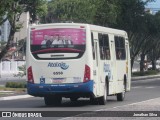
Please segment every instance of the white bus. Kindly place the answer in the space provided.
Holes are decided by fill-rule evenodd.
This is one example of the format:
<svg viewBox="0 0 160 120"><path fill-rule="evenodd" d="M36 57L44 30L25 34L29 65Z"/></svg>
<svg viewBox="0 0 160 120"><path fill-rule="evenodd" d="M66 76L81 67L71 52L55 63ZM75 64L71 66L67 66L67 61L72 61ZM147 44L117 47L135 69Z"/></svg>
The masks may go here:
<svg viewBox="0 0 160 120"><path fill-rule="evenodd" d="M125 31L87 24L71 23L56 23L54 24L46 24L30 26L28 31L27 50L27 55L26 59L27 63L27 86L28 94L33 96L44 97L44 101L46 105L57 105L61 103L63 97L68 98L72 101L76 101L80 97L90 98L91 102L97 101L97 104L104 105L107 100L107 96L111 96L115 95L118 101L123 101L125 96L125 91L130 91L131 85L131 77L130 56L130 52L128 39L127 34Z"/></svg>

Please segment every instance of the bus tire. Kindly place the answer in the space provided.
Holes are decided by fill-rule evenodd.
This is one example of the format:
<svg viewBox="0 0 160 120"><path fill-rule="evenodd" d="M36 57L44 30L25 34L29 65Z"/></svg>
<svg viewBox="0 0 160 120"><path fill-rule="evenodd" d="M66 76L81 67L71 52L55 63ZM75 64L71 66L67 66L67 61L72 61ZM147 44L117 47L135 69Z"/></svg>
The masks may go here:
<svg viewBox="0 0 160 120"><path fill-rule="evenodd" d="M44 101L46 106L49 106L53 104L52 101L52 97L46 97L48 96L44 97Z"/></svg>
<svg viewBox="0 0 160 120"><path fill-rule="evenodd" d="M117 96L117 101L123 101L125 97L125 92L121 92L123 93L118 93Z"/></svg>
<svg viewBox="0 0 160 120"><path fill-rule="evenodd" d="M124 82L124 88L123 92L117 94L117 101L123 101L125 97L125 86L126 86Z"/></svg>
<svg viewBox="0 0 160 120"><path fill-rule="evenodd" d="M107 101L107 83L106 85L105 83L104 94L103 96L98 98L99 105L105 105Z"/></svg>

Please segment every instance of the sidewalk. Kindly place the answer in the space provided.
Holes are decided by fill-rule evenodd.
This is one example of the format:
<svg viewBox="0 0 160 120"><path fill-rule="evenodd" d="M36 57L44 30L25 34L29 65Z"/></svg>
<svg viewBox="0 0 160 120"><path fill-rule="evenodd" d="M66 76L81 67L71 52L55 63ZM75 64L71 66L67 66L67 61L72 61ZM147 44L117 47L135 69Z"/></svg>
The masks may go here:
<svg viewBox="0 0 160 120"><path fill-rule="evenodd" d="M26 80L26 77L18 77L11 76L7 77L0 77L0 81L6 81L4 80L8 81L21 80Z"/></svg>

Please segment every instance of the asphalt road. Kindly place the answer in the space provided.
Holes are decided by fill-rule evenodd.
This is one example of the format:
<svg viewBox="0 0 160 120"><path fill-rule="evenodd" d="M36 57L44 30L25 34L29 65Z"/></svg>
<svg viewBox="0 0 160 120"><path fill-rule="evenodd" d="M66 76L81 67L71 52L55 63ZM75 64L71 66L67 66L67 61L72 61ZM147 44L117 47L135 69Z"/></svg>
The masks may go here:
<svg viewBox="0 0 160 120"><path fill-rule="evenodd" d="M124 101L123 102L119 102L117 101L115 96L110 96L108 97L108 101L106 105L92 105L89 103L89 99L80 99L79 101L75 102L70 102L70 100L68 99L63 99L63 102L61 106L58 106L46 107L44 103L43 98L35 97L25 99L15 100L4 101L0 101L0 111L42 111L83 111L88 111L107 110L108 109L112 110L112 108L122 107L126 105L135 103L152 99L160 97L159 90L160 92L160 79L153 79L151 80L142 80L132 81L132 87L130 92L126 93L126 97ZM125 111L130 111L132 109L128 108L128 110L126 108ZM63 117L59 117L58 118L54 118L54 119L58 119ZM71 115L77 115L76 113L74 114L74 113Z"/></svg>

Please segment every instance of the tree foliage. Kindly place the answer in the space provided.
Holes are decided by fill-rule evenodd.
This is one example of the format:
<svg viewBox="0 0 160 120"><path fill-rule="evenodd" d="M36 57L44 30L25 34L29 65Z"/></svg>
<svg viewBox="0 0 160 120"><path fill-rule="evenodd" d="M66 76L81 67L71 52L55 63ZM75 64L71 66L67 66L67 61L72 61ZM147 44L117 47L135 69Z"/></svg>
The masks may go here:
<svg viewBox="0 0 160 120"><path fill-rule="evenodd" d="M96 5L94 3L95 0L64 0L53 0L48 3L48 14L49 15L45 16L44 22L56 22L71 21L76 22L89 23L93 23L93 18L95 14L96 9Z"/></svg>
<svg viewBox="0 0 160 120"><path fill-rule="evenodd" d="M30 18L31 16L33 23L37 18L37 16L41 16L45 14L47 11L47 9L46 0L1 0L0 3L0 25L1 25L7 20L9 21L11 28L10 26L10 31L7 43L3 49L2 49L0 54L0 58L1 60L12 46L13 41L14 39L14 35L17 30L21 28L22 28L22 24L19 20L22 13L26 12L30 12Z"/></svg>
<svg viewBox="0 0 160 120"><path fill-rule="evenodd" d="M48 4L48 15L43 17L43 18L42 22L46 23L47 22L53 23L54 22L61 22L70 21L74 22L85 23L96 24L106 26L110 24L115 23L116 21L118 10L117 5L116 7L117 0L78 0L51 0Z"/></svg>
<svg viewBox="0 0 160 120"><path fill-rule="evenodd" d="M53 23L55 22L70 21L84 23L96 24L97 25L106 26L124 30L128 32L128 35L131 48L131 59L132 67L134 62L135 58L138 54L142 54L143 56L142 65L144 61L144 56L149 53L153 49L157 42L158 41L160 41L159 38L160 21L158 13L156 15L152 15L145 12L145 4L146 6L149 2L153 2L156 0L51 0L48 4L48 12L47 16L43 17L43 22L49 22ZM158 46L157 49L159 49Z"/></svg>

